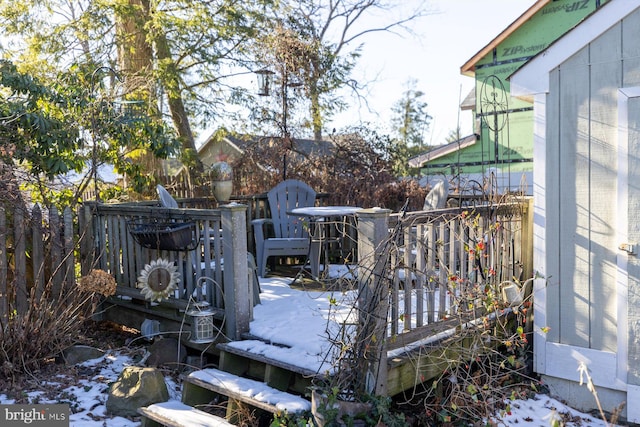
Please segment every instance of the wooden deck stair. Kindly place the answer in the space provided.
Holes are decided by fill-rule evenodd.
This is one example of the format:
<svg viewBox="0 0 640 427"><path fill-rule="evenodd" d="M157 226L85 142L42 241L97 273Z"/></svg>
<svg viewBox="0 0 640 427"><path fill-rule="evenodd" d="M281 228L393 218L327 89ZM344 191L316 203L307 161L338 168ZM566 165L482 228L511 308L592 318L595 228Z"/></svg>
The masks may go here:
<svg viewBox="0 0 640 427"><path fill-rule="evenodd" d="M297 413L311 410L311 402L304 396L310 392L309 387L315 372L239 348L229 343L217 344L220 351L219 368L207 368L193 372L184 379L181 402L165 402L139 408L138 412L142 415L142 427L168 426L172 427L219 426L232 426L239 422L240 407L246 407L262 420L271 419L275 413ZM219 410L226 405L226 413L224 418L209 412L214 406ZM263 347L271 345L282 348L282 346L261 342ZM246 340L249 347L256 340Z"/></svg>
<svg viewBox="0 0 640 427"><path fill-rule="evenodd" d="M142 427L162 426L183 427L203 426L216 427L228 427L235 426L225 419L209 413L200 410L180 402L171 401L159 403L138 409L138 412L143 416Z"/></svg>
<svg viewBox="0 0 640 427"><path fill-rule="evenodd" d="M220 352L219 368L237 375L262 381L277 389L301 395L308 393L314 378L318 377L317 372L290 364L242 348L251 348L252 344L260 344L258 340L243 340L241 349L230 343L217 344ZM282 349L282 345L262 343L267 347L273 346Z"/></svg>

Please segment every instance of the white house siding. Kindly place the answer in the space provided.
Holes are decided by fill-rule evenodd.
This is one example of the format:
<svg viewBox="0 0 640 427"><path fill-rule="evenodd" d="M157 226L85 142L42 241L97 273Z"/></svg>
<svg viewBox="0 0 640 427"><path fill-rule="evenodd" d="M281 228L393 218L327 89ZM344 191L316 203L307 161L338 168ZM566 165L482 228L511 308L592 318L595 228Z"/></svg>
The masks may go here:
<svg viewBox="0 0 640 427"><path fill-rule="evenodd" d="M512 96L534 95L534 139L540 146L535 149L534 163L535 213L534 269L546 278L535 281L535 366L555 394L584 409L595 409L595 400L586 387L579 385L578 363L582 361L589 366L602 404L609 411L626 402L624 416L634 423L640 423L640 0L613 0L514 74L511 81ZM623 243L633 243L634 253L628 254L618 248Z"/></svg>
<svg viewBox="0 0 640 427"><path fill-rule="evenodd" d="M638 247L635 252L640 254L640 98L630 98L628 108L628 193L628 242L634 242ZM635 391L638 397L636 402L640 402L640 255L627 257L628 285L627 297L628 309L628 381L631 390ZM622 51L624 60L622 77L626 87L640 87L640 24L640 10L636 10L625 22L622 29L623 39ZM640 423L640 409L637 409L638 418Z"/></svg>
<svg viewBox="0 0 640 427"><path fill-rule="evenodd" d="M620 73L608 72L598 62L616 49L599 49L600 44L596 43L583 49L552 72L547 109L547 198L553 201L548 204L547 228L554 222L558 238L548 241L547 289L548 313L551 330L547 337L549 341L599 350L616 351L616 298L615 287L617 246L615 236L617 157L616 138L617 90Z"/></svg>
<svg viewBox="0 0 640 427"><path fill-rule="evenodd" d="M628 214L629 222L627 238L629 242L640 242L640 98L630 98L628 108L629 113L628 152ZM640 259L636 256L629 256L627 260L628 282L627 286L629 335L628 340L628 380L630 384L640 385L640 263Z"/></svg>
<svg viewBox="0 0 640 427"><path fill-rule="evenodd" d="M617 272L618 243L616 234L617 202L617 141L618 89L622 83L621 37L622 24L618 24L574 54L551 73L547 111L547 160L557 155L559 162L551 169L547 163L547 196L558 201L557 207L551 207L547 221L557 221L558 239L550 239L546 259L559 259L554 271L547 271L548 282L547 309L551 330L557 330L548 336L546 357L555 359L557 365L548 364L547 374L567 379L578 379L576 353L590 363L596 385L616 389L625 387L616 379L619 361L616 357L618 349ZM611 394L609 403L612 407L619 402L619 397ZM554 265L554 261L549 261L548 267Z"/></svg>

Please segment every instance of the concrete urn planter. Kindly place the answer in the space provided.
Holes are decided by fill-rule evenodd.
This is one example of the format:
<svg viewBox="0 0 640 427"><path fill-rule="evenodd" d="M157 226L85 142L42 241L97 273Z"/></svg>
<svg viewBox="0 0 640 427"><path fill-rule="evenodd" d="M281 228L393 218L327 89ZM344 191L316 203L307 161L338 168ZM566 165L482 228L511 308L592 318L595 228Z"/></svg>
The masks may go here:
<svg viewBox="0 0 640 427"><path fill-rule="evenodd" d="M231 167L227 162L220 161L213 164L210 169L210 177L213 194L217 201L221 203L224 202L228 202L232 193L233 187L233 171Z"/></svg>

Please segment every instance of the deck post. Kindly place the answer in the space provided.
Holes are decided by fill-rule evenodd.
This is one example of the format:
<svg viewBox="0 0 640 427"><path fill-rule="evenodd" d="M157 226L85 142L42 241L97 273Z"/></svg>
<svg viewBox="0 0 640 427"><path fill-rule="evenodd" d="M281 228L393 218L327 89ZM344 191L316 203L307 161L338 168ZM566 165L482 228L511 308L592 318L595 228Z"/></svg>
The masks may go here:
<svg viewBox="0 0 640 427"><path fill-rule="evenodd" d="M253 315L253 307L252 284L248 279L247 239L246 228L246 218L247 206L235 203L220 206L223 243L222 248L224 263L223 279L224 285L225 329L226 336L232 340L240 339L242 333L249 332L249 324Z"/></svg>
<svg viewBox="0 0 640 427"><path fill-rule="evenodd" d="M371 394L382 396L386 395L387 387L387 358L386 347L389 283L384 271L389 254L389 247L386 243L389 237L389 230L388 226L391 210L376 208L362 210L356 213L358 228L358 252L359 308L358 335L355 352L358 367L356 389Z"/></svg>

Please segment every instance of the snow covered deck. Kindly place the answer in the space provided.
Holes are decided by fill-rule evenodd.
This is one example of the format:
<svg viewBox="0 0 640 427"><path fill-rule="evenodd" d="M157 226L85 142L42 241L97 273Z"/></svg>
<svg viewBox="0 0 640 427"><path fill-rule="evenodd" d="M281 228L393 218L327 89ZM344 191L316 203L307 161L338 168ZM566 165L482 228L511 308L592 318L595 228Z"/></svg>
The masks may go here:
<svg viewBox="0 0 640 427"><path fill-rule="evenodd" d="M482 325L473 321L480 316L486 316L482 299L488 293L498 299L501 284L508 280L530 277L530 234L527 203L513 203L462 209L446 209L395 214L383 209L365 209L357 212L357 261L350 268L331 266L328 276L334 276L332 269L338 268L342 286L327 286L326 292L320 285L304 289L304 282L291 287L292 277L260 277L260 303L254 307L248 272L243 210L236 206L223 207L215 230L221 230L223 245L219 245L225 261L223 283L212 305L218 309L216 323L220 331L215 345L196 347L220 356L220 365L226 362L233 373L256 378L268 375L262 371L288 370L296 374L296 380L332 375L349 365L363 384L374 377L377 389L368 392L393 395L439 374L440 365L429 354L439 351L442 357L456 358L461 355L442 353L441 346L457 340L456 334L463 325ZM125 309L119 311L113 306L105 312L121 323L125 312L135 328L145 318L157 316L164 323L160 330L173 331L183 328L184 306L176 305L173 296L159 305L123 300L123 296L135 299L139 291L130 289L115 303ZM161 213L197 218L213 213L202 210L173 210ZM113 240L127 242L122 248L132 248L129 237L121 225ZM197 253L217 257L218 249L205 245ZM117 261L106 266L118 270L118 258L108 253L102 259ZM140 210L124 212L119 208L120 224L124 222L127 212L142 215ZM185 275L190 278L189 263L178 257L178 263L186 266ZM300 391L305 382L298 382L295 387ZM126 252L137 258L138 250ZM204 218L203 229L211 228ZM428 356L415 360L416 353ZM112 222L107 217L107 231ZM189 340L187 332L181 338Z"/></svg>

